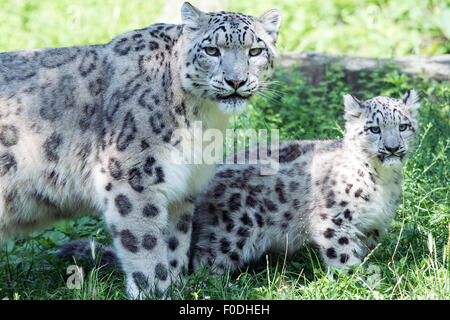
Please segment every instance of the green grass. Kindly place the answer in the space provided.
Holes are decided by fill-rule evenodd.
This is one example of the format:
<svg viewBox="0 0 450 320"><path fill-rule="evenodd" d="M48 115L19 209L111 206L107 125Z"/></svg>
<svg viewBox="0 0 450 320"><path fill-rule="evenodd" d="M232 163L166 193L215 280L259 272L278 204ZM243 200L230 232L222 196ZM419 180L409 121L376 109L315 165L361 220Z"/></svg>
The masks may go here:
<svg viewBox="0 0 450 320"><path fill-rule="evenodd" d="M412 54L421 54L425 55L450 53L450 3L445 0L255 0L229 0L227 10L238 11L257 16L270 9L277 8L281 10L283 19L278 46L281 51L303 51L312 50L324 52L379 57L394 57ZM26 48L49 47L105 43L117 35L126 31L145 27L159 21L165 0L105 0L101 1L91 0L1 0L0 5L0 52ZM179 17L179 7L173 7L174 16Z"/></svg>
<svg viewBox="0 0 450 320"><path fill-rule="evenodd" d="M450 299L450 229L449 192L450 84L410 78L394 69L359 75L358 91L348 85L341 70L337 66L330 69L324 81L317 87L309 86L300 73L294 70L278 70L274 79L277 83L268 97L255 97L246 112L232 119L231 128L279 128L281 139L298 139L337 138L342 136L343 120L342 94L350 92L361 98L383 95L398 97L411 87L421 90L422 102L420 128L416 151L408 161L404 173L403 199L389 233L354 275L335 277L322 268L316 251L307 247L286 260L283 254L267 256L253 266L234 275L211 277L205 271L188 276L188 281L174 289L173 299ZM230 9L257 15L273 7L280 7L284 18L279 43L281 50L310 50L384 57L412 54L433 54L449 52L449 5L442 1L425 0L385 1L342 0L326 1L253 0L243 1L230 0ZM163 1L90 1L13 0L0 2L0 51L24 48L103 43L122 32L157 22ZM96 268L86 270L82 289L68 289L66 269L69 263L56 259L55 254L58 246L71 240L90 237L106 244L111 240L101 219L87 217L72 221L65 221L22 240L10 241L0 249L0 299L125 299L123 273Z"/></svg>
<svg viewBox="0 0 450 320"><path fill-rule="evenodd" d="M411 0L328 0L324 1L310 0L281 0L262 1L258 0L236 1L230 1L232 9L258 16L262 11L277 7L281 10L283 19L280 35L279 48L283 51L304 51L313 50L323 52L380 57L393 57L411 54L422 54L426 55L448 53L450 49L450 23L448 19L450 12L450 5L447 1Z"/></svg>

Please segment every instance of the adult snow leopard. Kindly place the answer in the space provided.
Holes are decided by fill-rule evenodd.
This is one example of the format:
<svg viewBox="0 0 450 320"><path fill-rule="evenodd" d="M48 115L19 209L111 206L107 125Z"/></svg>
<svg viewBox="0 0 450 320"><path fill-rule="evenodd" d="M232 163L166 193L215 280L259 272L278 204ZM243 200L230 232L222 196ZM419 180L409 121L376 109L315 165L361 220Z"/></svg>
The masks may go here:
<svg viewBox="0 0 450 320"><path fill-rule="evenodd" d="M257 260L267 251L279 251L291 254L307 244L317 247L326 266L344 269L360 263L369 250L375 246L389 227L401 196L402 167L415 139L418 123L417 111L420 105L416 91L410 90L400 99L379 96L362 101L350 95L344 95L346 131L342 140L282 141L276 153L272 148L272 155L279 154L273 161L279 162L279 171L273 175L260 175L261 168L267 166L266 162L258 164L227 164L218 166L214 177L196 200L191 247L191 268L194 272L204 265L217 274L227 270L235 270ZM61 248L61 254L91 259L91 243L87 241L75 241ZM102 254L102 265L117 261L113 249L97 244L97 252ZM245 150L247 159L256 157L253 153L259 149Z"/></svg>
<svg viewBox="0 0 450 320"><path fill-rule="evenodd" d="M243 111L249 98L261 89L260 81L271 75L280 20L279 11L272 10L258 18L238 13L222 12L204 13L185 2L181 10L183 25L156 24L120 35L104 45L14 51L0 54L0 241L49 224L56 220L76 217L94 211L102 212L114 238L114 244L127 278L127 291L132 298L143 297L152 290L163 294L186 263L192 227L193 199L209 180L215 170L213 165L174 164L173 160L182 157L182 149L191 142L173 134L176 129L191 127L194 122L201 121L203 127L224 130L231 113Z"/></svg>

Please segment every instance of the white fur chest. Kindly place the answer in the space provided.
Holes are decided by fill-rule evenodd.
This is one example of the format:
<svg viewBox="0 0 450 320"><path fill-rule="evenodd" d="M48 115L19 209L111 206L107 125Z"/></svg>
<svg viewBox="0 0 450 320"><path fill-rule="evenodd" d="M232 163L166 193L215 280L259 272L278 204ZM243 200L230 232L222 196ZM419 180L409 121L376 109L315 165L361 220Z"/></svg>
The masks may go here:
<svg viewBox="0 0 450 320"><path fill-rule="evenodd" d="M357 218L360 230L363 231L371 231L376 229L382 234L388 229L394 217L398 202L401 196L401 171L387 170L381 173L377 178L374 191L370 193L370 200L360 209L360 213Z"/></svg>
<svg viewBox="0 0 450 320"><path fill-rule="evenodd" d="M172 193L168 198L172 199L181 200L187 195L195 195L202 190L212 177L214 173L216 164L212 162L208 158L209 154L205 152L205 148L212 143L210 134L213 133L216 139L225 138L225 130L228 123L229 116L220 111L217 107L217 103L211 102L205 102L198 108L199 112L198 120L194 121L189 129L184 129L180 130L176 133L181 138L179 145L171 150L169 159L163 165L170 186L170 190L163 190L167 193ZM219 142L221 147L224 144L222 139ZM220 157L222 160L222 153Z"/></svg>

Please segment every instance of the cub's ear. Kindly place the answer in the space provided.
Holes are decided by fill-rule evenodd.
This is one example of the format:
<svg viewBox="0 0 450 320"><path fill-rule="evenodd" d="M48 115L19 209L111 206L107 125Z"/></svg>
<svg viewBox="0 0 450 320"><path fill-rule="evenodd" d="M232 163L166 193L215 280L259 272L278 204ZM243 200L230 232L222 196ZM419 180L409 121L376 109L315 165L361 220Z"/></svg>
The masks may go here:
<svg viewBox="0 0 450 320"><path fill-rule="evenodd" d="M181 15L183 24L185 24L190 30L195 31L199 29L201 17L203 16L203 12L199 10L193 6L188 2L184 2L181 9Z"/></svg>
<svg viewBox="0 0 450 320"><path fill-rule="evenodd" d="M418 109L420 108L420 98L417 91L413 89L407 91L403 97L401 98L403 102L405 105L406 109L413 117L417 117L418 113Z"/></svg>
<svg viewBox="0 0 450 320"><path fill-rule="evenodd" d="M278 37L278 33L281 22L281 16L280 11L276 9L272 9L267 12L257 19L263 24L263 26L265 30L271 38L272 42L275 44Z"/></svg>
<svg viewBox="0 0 450 320"><path fill-rule="evenodd" d="M361 104L361 103L357 98L350 94L346 94L343 98L344 105L345 109L345 120L348 121L360 117L362 113L364 108Z"/></svg>

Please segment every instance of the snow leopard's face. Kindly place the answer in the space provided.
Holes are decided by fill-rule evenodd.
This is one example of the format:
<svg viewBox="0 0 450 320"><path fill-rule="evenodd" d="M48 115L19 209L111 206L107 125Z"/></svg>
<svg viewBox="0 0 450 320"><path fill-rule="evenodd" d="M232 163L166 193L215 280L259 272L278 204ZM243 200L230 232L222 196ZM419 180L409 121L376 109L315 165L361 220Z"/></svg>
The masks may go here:
<svg viewBox="0 0 450 320"><path fill-rule="evenodd" d="M273 70L273 62L275 54L275 44L280 23L280 13L276 10L272 10L259 18L248 16L238 13L223 12L213 13L203 13L189 5L182 8L183 21L189 37L184 73L182 77L183 87L194 95L198 97L217 101L220 109L225 113L240 112L245 110L248 99L260 90L264 85L263 81L269 77Z"/></svg>
<svg viewBox="0 0 450 320"><path fill-rule="evenodd" d="M347 132L352 138L358 148L371 158L377 158L383 166L401 165L402 161L408 153L414 141L417 128L417 110L420 105L416 91L410 90L400 99L384 97L377 97L364 101L360 101L350 95L344 96L344 102L346 109L346 128Z"/></svg>

